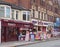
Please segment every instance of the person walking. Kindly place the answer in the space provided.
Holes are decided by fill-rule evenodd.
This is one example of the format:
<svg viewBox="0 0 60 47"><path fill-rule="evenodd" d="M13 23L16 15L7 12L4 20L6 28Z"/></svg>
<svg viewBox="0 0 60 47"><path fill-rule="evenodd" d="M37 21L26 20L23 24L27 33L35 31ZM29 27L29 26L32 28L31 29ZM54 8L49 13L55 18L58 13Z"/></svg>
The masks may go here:
<svg viewBox="0 0 60 47"><path fill-rule="evenodd" d="M26 31L25 41L29 41L29 31Z"/></svg>

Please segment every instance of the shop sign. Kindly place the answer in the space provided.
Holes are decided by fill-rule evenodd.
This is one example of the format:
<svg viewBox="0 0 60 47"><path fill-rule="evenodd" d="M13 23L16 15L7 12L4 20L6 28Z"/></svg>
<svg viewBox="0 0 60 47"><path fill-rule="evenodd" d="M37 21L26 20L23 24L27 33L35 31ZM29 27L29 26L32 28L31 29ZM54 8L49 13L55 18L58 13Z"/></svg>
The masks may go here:
<svg viewBox="0 0 60 47"><path fill-rule="evenodd" d="M44 25L48 25L48 23L44 23Z"/></svg>
<svg viewBox="0 0 60 47"><path fill-rule="evenodd" d="M43 22L39 21L41 22L38 22L38 25L43 25Z"/></svg>
<svg viewBox="0 0 60 47"><path fill-rule="evenodd" d="M32 22L34 25L38 25L38 20L32 20Z"/></svg>
<svg viewBox="0 0 60 47"><path fill-rule="evenodd" d="M9 26L16 26L16 24L12 23L8 23Z"/></svg>
<svg viewBox="0 0 60 47"><path fill-rule="evenodd" d="M43 26L48 26L49 22L43 21Z"/></svg>
<svg viewBox="0 0 60 47"><path fill-rule="evenodd" d="M30 27L30 25L24 25L24 27Z"/></svg>

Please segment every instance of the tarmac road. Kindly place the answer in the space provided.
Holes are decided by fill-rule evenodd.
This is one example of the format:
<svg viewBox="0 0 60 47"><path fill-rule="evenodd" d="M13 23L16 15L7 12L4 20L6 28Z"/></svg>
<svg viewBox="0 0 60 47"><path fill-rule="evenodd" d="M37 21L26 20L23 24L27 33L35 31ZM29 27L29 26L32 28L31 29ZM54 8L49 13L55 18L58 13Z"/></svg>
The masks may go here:
<svg viewBox="0 0 60 47"><path fill-rule="evenodd" d="M29 45L19 46L15 46L18 47L60 47L60 40L53 40L55 41L50 41L39 43Z"/></svg>

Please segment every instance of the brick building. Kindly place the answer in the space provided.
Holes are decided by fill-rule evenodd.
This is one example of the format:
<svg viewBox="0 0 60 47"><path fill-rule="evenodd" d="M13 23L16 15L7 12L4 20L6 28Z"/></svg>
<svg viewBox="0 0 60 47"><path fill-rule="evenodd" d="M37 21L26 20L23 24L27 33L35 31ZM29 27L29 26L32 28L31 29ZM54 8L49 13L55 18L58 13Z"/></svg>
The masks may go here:
<svg viewBox="0 0 60 47"><path fill-rule="evenodd" d="M59 7L58 0L1 0L7 2L18 5L19 6L21 6L25 8L33 11L41 11L39 10L44 11L47 13L48 16L49 14L48 19L44 18L46 19L42 18L43 20L52 21L53 23L54 19L53 17L56 17L54 18L59 17L60 17L59 14ZM50 19L50 17L52 17L53 20ZM54 16L50 16L51 15L52 15ZM37 12L39 13L41 12ZM33 9L34 10L32 10L32 9ZM57 16L55 16L55 15L56 15Z"/></svg>
<svg viewBox="0 0 60 47"><path fill-rule="evenodd" d="M25 21L29 21L32 22L34 24L34 27L37 31L43 31L43 32L46 32L46 31L53 29L54 23L56 21L56 18L60 17L60 13L59 12L60 12L60 8L59 8L58 0L1 0L3 2L9 3L5 5L8 5L9 4L10 8L13 8L14 11L14 15L15 17L12 19L17 20L15 15L16 15L15 12L16 12L16 9L19 11L19 14L18 13L19 17L18 18L19 20L25 20ZM10 4L13 4L13 5L10 5ZM12 7L12 6L15 6L15 7ZM22 10L20 8L22 8ZM29 15L29 17L27 17ZM28 20L28 18L30 19ZM14 8L17 7L17 8ZM19 7L19 6L21 6ZM28 10L26 11L26 10ZM23 13L25 13L23 14ZM25 15L25 14L27 14ZM15 5L16 5L16 6ZM6 7L5 7L6 8ZM21 15L21 16L20 15ZM23 16L24 15L24 16ZM27 15L27 16L26 15ZM25 17L26 17L26 18ZM14 19L15 18L15 19Z"/></svg>

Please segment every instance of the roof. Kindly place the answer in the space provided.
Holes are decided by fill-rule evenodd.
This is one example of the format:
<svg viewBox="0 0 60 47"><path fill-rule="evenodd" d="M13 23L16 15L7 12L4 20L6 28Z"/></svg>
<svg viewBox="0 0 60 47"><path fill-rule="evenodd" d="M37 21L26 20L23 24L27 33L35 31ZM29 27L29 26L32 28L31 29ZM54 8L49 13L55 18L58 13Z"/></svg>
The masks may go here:
<svg viewBox="0 0 60 47"><path fill-rule="evenodd" d="M27 10L27 9L21 6L20 6L13 4L7 2L1 1L0 0L0 4L4 5L8 5L12 7L14 9L23 10Z"/></svg>

